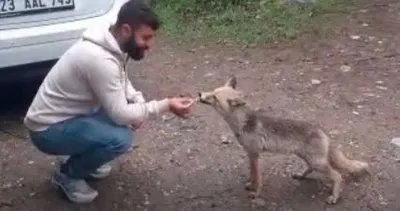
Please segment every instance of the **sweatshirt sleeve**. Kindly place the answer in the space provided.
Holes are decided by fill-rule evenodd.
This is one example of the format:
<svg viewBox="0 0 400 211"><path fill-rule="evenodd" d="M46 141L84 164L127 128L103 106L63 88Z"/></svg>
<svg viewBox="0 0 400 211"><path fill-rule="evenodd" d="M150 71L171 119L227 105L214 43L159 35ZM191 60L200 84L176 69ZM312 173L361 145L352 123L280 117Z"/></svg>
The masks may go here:
<svg viewBox="0 0 400 211"><path fill-rule="evenodd" d="M123 125L129 125L139 120L140 121L157 116L169 109L168 103L168 99L164 99L159 101L154 100L147 102L142 102L129 104L127 101L124 88L122 84L122 78L118 64L114 61L110 59L106 59L102 60L98 60L95 62L91 62L87 65L85 73L89 85L92 89L95 95L109 116L116 124Z"/></svg>
<svg viewBox="0 0 400 211"><path fill-rule="evenodd" d="M128 102L143 103L145 102L145 100L141 91L136 90L133 86L130 80L127 77L126 81L127 85L127 96Z"/></svg>

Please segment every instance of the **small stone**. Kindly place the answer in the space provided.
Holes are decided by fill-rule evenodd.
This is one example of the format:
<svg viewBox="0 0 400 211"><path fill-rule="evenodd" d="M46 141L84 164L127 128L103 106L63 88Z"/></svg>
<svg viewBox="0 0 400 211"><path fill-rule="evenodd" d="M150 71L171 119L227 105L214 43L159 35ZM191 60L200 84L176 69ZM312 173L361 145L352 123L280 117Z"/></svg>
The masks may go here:
<svg viewBox="0 0 400 211"><path fill-rule="evenodd" d="M364 96L373 97L377 96L373 93L363 93Z"/></svg>
<svg viewBox="0 0 400 211"><path fill-rule="evenodd" d="M340 68L341 71L343 72L347 72L351 71L351 67L348 65L342 65Z"/></svg>
<svg viewBox="0 0 400 211"><path fill-rule="evenodd" d="M328 132L330 133L328 134L333 135L337 135L341 132L338 130L332 130Z"/></svg>
<svg viewBox="0 0 400 211"><path fill-rule="evenodd" d="M318 72L319 72L324 68L319 67L315 67L314 66L313 71Z"/></svg>
<svg viewBox="0 0 400 211"><path fill-rule="evenodd" d="M28 195L31 197L34 197L36 194L36 192L32 192Z"/></svg>
<svg viewBox="0 0 400 211"><path fill-rule="evenodd" d="M7 183L3 185L2 188L3 189L7 189L12 188L12 184L11 183Z"/></svg>
<svg viewBox="0 0 400 211"><path fill-rule="evenodd" d="M360 115L360 113L356 111L351 112L355 115Z"/></svg>
<svg viewBox="0 0 400 211"><path fill-rule="evenodd" d="M388 204L389 203L385 201L381 201L380 204L384 206L387 206Z"/></svg>
<svg viewBox="0 0 400 211"><path fill-rule="evenodd" d="M266 203L264 199L258 198L254 199L253 198L252 203L255 205L261 207L265 206Z"/></svg>
<svg viewBox="0 0 400 211"><path fill-rule="evenodd" d="M382 41L378 41L378 44L382 44L384 42Z"/></svg>
<svg viewBox="0 0 400 211"><path fill-rule="evenodd" d="M400 147L400 137L396 137L392 139L391 142L393 144L399 147Z"/></svg>
<svg viewBox="0 0 400 211"><path fill-rule="evenodd" d="M367 13L369 11L366 9L361 9L360 12L363 13Z"/></svg>
<svg viewBox="0 0 400 211"><path fill-rule="evenodd" d="M362 26L367 27L370 25L366 23L363 23Z"/></svg>
<svg viewBox="0 0 400 211"><path fill-rule="evenodd" d="M229 57L225 60L229 61L233 61L236 60L232 57Z"/></svg>
<svg viewBox="0 0 400 211"><path fill-rule="evenodd" d="M376 81L376 84L384 84L384 81L378 80L380 81Z"/></svg>
<svg viewBox="0 0 400 211"><path fill-rule="evenodd" d="M0 208L7 207L13 207L14 205L13 201L11 200L5 201L7 200L4 200L0 201Z"/></svg>
<svg viewBox="0 0 400 211"><path fill-rule="evenodd" d="M211 62L207 60L203 63L208 64Z"/></svg>
<svg viewBox="0 0 400 211"><path fill-rule="evenodd" d="M144 194L145 202L144 200L144 205L150 205L151 204L148 198L148 194Z"/></svg>
<svg viewBox="0 0 400 211"><path fill-rule="evenodd" d="M165 196L169 196L170 195L167 191L163 191L163 195Z"/></svg>
<svg viewBox="0 0 400 211"><path fill-rule="evenodd" d="M34 164L34 161L29 161L28 164L30 165Z"/></svg>
<svg viewBox="0 0 400 211"><path fill-rule="evenodd" d="M358 35L351 35L350 38L354 40L356 40L360 39L360 36Z"/></svg>
<svg viewBox="0 0 400 211"><path fill-rule="evenodd" d="M18 184L22 182L24 179L23 177L22 177L18 179L17 182Z"/></svg>
<svg viewBox="0 0 400 211"><path fill-rule="evenodd" d="M388 88L384 86L376 86L377 89L384 90L388 90Z"/></svg>
<svg viewBox="0 0 400 211"><path fill-rule="evenodd" d="M193 66L193 69L197 69L197 66Z"/></svg>
<svg viewBox="0 0 400 211"><path fill-rule="evenodd" d="M322 84L321 83L321 81L317 79L312 79L311 82L311 84L316 85Z"/></svg>
<svg viewBox="0 0 400 211"><path fill-rule="evenodd" d="M377 175L377 178L380 180L386 180L390 179L390 177L388 173L384 171L381 172L380 171Z"/></svg>
<svg viewBox="0 0 400 211"><path fill-rule="evenodd" d="M207 73L203 76L206 77L211 77L215 75L212 73Z"/></svg>
<svg viewBox="0 0 400 211"><path fill-rule="evenodd" d="M221 142L223 144L230 144L231 142L228 138L227 136L223 135L220 136Z"/></svg>
<svg viewBox="0 0 400 211"><path fill-rule="evenodd" d="M388 204L381 194L379 194L378 198L380 202L380 204L385 206L388 205Z"/></svg>

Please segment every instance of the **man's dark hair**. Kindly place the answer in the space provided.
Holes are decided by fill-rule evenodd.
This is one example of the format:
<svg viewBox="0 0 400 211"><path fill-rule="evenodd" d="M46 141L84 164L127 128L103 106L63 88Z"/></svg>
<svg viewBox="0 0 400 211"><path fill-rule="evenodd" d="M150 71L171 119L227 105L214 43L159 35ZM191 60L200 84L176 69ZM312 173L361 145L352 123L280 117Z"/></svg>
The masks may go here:
<svg viewBox="0 0 400 211"><path fill-rule="evenodd" d="M160 22L156 14L151 9L147 2L144 1L146 0L130 0L124 4L119 11L116 23L116 26L123 26L121 25L126 24L130 25L133 29L136 29L143 25L146 25L150 27L154 30L157 30L160 26Z"/></svg>

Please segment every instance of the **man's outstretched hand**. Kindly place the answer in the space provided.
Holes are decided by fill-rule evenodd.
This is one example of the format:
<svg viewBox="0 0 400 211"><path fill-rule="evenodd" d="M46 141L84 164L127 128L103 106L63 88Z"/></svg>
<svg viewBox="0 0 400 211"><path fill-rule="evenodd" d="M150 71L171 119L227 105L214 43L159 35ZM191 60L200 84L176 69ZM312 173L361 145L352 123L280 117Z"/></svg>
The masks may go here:
<svg viewBox="0 0 400 211"><path fill-rule="evenodd" d="M195 101L194 99L187 97L176 97L172 98L169 98L169 110L176 115L182 118L187 118L191 111L190 109L194 103Z"/></svg>

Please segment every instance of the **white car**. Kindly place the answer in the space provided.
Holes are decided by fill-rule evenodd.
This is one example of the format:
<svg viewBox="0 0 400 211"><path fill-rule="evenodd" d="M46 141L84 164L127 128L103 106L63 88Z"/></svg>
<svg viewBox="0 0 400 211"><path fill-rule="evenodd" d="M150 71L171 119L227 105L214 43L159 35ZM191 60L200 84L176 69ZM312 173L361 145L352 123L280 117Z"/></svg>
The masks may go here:
<svg viewBox="0 0 400 211"><path fill-rule="evenodd" d="M120 8L127 0L0 0L0 83L7 82L15 80L26 79L40 75L45 75L49 69L38 68L39 66L31 65L50 61L55 61L79 38L84 30L91 25L96 24L107 24L114 23Z"/></svg>

